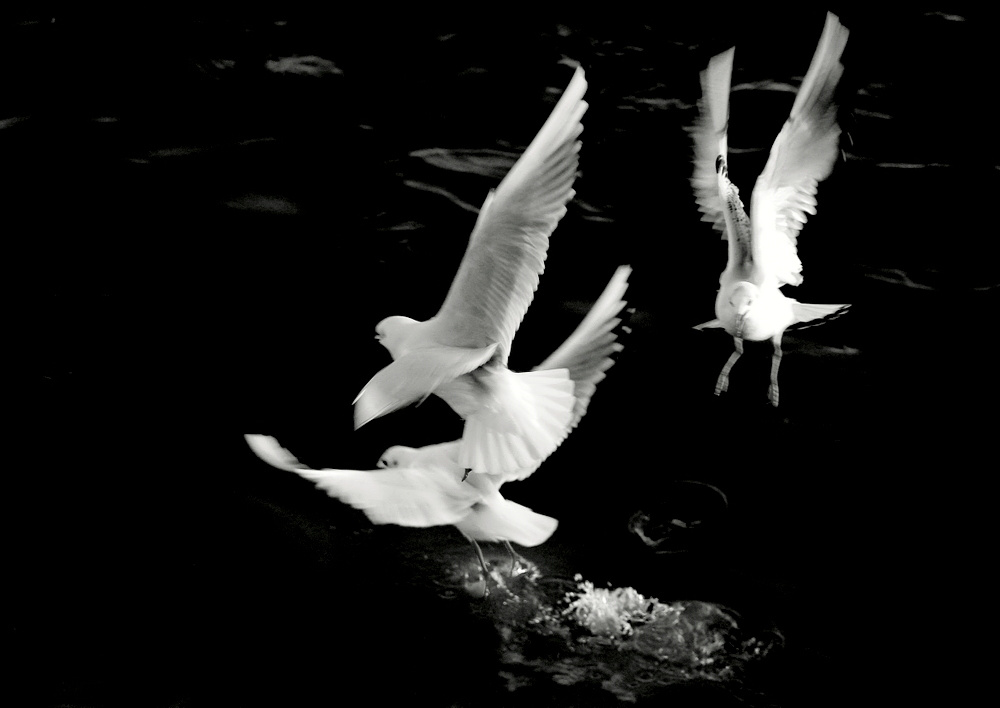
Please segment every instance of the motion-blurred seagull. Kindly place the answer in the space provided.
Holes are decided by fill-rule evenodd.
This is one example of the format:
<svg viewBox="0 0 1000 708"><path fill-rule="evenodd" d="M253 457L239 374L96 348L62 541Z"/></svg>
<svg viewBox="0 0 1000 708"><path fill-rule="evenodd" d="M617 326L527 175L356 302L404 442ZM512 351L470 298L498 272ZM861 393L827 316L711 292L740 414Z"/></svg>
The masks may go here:
<svg viewBox="0 0 1000 708"><path fill-rule="evenodd" d="M760 341L770 338L774 346L769 397L772 406L779 405L778 373L782 332L791 325L831 317L849 306L799 303L780 292L783 285L800 285L802 265L796 251L796 239L809 214L816 214L817 183L829 175L839 154L839 134L834 93L844 68L840 61L849 33L834 14L828 14L821 38L785 124L772 145L768 161L752 192L750 219L746 215L736 187L729 181L727 165L728 103L734 48L713 57L701 75L702 93L699 119L691 130L695 152L692 182L703 221L711 221L728 241L728 265L722 274L715 309L717 318L696 328L723 327L735 340L735 349L719 375L715 390L716 396L727 390L729 371L743 352L743 340Z"/></svg>
<svg viewBox="0 0 1000 708"><path fill-rule="evenodd" d="M533 297L542 271L550 237L573 197L583 116L588 104L582 99L587 87L582 68L577 68L566 90L535 138L482 206L463 259L440 311L423 323L400 315L386 318L377 324L376 337L395 360L376 374L355 399L355 427L435 393L467 420L459 453L459 463L468 470L511 471L544 459L555 449L572 415L574 404L573 385L564 369L515 374L506 368L512 340Z"/></svg>
<svg viewBox="0 0 1000 708"><path fill-rule="evenodd" d="M246 435L246 440L257 456L273 466L294 472L314 482L329 495L363 511L373 523L417 527L454 525L473 545L486 579L490 576L485 557L477 541L502 542L511 554L512 568L517 556L510 542L527 547L540 545L550 537L557 527L558 521L504 498L499 492L500 482L488 475L473 472L465 482L465 470L458 462L459 441L416 448L395 445L382 453L375 469L368 471L328 469L316 470L301 463L272 436Z"/></svg>
<svg viewBox="0 0 1000 708"><path fill-rule="evenodd" d="M473 544L486 578L490 576L478 541L502 542L514 560L517 556L509 542L530 548L546 541L556 529L557 520L506 499L498 491L504 482L527 477L538 468L538 463L505 472L468 472L460 460L461 440L418 448L392 446L381 455L376 470L367 471L327 469L317 470L305 466L271 436L247 435L246 440L257 456L275 467L292 471L312 481L329 494L364 512L373 523L418 527L453 524ZM618 268L594 306L570 337L534 371L568 370L573 389L572 412L558 440L564 440L584 415L597 386L613 363L612 355L623 348L616 336L631 268L624 266Z"/></svg>

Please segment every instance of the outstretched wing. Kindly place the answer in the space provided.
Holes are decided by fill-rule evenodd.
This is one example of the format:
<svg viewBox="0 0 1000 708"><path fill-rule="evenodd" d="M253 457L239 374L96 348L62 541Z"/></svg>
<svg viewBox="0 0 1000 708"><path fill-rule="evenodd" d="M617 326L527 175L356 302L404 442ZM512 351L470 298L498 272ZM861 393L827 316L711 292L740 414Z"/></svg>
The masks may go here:
<svg viewBox="0 0 1000 708"><path fill-rule="evenodd" d="M499 465L484 465L480 468L499 483L524 479L534 473L545 459L554 451L576 426L587 410L598 383L604 379L607 371L614 363L612 356L622 349L616 328L620 323L619 315L626 304L623 298L628 286L628 278L632 269L627 266L620 266L584 319L562 345L532 371L537 373L515 374L516 377L533 377L545 372L566 370L573 385L572 409L553 432L554 442L541 457L524 455L532 460L527 463L518 463L503 470ZM541 419L543 411L537 411Z"/></svg>
<svg viewBox="0 0 1000 708"><path fill-rule="evenodd" d="M757 180L751 199L751 223L753 260L766 277L777 279L778 285L802 283L801 263L797 255L797 237L809 214L816 214L817 185L831 173L839 153L839 129L834 94L843 71L840 61L849 33L835 15L828 13L821 38L787 120L772 146L767 164Z"/></svg>
<svg viewBox="0 0 1000 708"><path fill-rule="evenodd" d="M455 524L469 514L475 504L482 502L482 494L472 486L461 482L450 469L433 465L380 469L368 471L327 469L316 470L302 464L271 436L247 435L246 439L252 450L263 460L276 467L290 471L312 481L329 495L362 511L373 523L420 527Z"/></svg>
<svg viewBox="0 0 1000 708"><path fill-rule="evenodd" d="M344 470L314 470L307 468L296 470L301 476L312 481L329 495L362 511L374 524L393 524L412 527L426 527L453 524L463 519L480 499L479 494L469 486L455 480L449 472L433 468L395 468L370 471Z"/></svg>
<svg viewBox="0 0 1000 708"><path fill-rule="evenodd" d="M792 299L794 323L786 329L790 331L803 329L819 325L837 319L847 313L851 306L850 304L823 304L801 303Z"/></svg>
<svg viewBox="0 0 1000 708"><path fill-rule="evenodd" d="M567 432L574 429L587 410L598 383L604 379L607 371L614 363L612 355L623 348L617 340L616 328L621 321L619 316L626 303L623 298L628 286L628 278L632 269L628 266L620 266L616 271L600 296L583 320L563 344L534 370L544 370L567 368L574 385L575 404L571 421Z"/></svg>
<svg viewBox="0 0 1000 708"><path fill-rule="evenodd" d="M582 99L587 87L582 68L578 67L567 88L540 131L497 188L486 199L471 235L467 250L447 296L435 319L435 337L437 341L454 346L481 348L491 343L500 343L496 355L500 363L506 363L512 339L532 299L544 266L550 235L566 211L566 205L574 195L573 186L578 168L579 136L582 131L581 119L588 105Z"/></svg>
<svg viewBox="0 0 1000 708"><path fill-rule="evenodd" d="M700 73L702 96L698 103L699 115L692 127L688 128L693 144L693 172L691 182L699 209L702 213L702 221L709 221L726 239L725 198L720 191L718 160L726 161L728 157L727 132L729 113L729 99L734 52L734 47L710 59L707 68Z"/></svg>
<svg viewBox="0 0 1000 708"><path fill-rule="evenodd" d="M307 466L302 463L289 451L281 446L276 439L270 436L255 434L248 434L243 436L251 449L261 460L277 468L289 471L297 472Z"/></svg>

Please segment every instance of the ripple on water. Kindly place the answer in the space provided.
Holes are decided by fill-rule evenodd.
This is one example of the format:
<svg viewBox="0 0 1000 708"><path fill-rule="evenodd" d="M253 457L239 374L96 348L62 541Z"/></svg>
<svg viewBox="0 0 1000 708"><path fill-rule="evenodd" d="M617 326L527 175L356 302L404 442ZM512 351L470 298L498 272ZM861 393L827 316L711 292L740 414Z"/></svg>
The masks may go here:
<svg viewBox="0 0 1000 708"><path fill-rule="evenodd" d="M441 597L451 600L465 599L471 614L491 621L499 638L500 675L509 691L518 694L518 700L530 700L533 693L562 695L569 706L579 697L600 695L607 701L633 703L659 699L679 686L712 686L734 696L757 692L752 687L756 667L784 643L777 631L753 632L741 625L737 614L717 604L701 601L666 603L643 596L631 588L600 589L578 576L573 580L543 576L537 565L522 557L513 575L508 571L507 558L487 552L490 575L488 596L476 599L467 589L471 580L482 581L477 559L455 555L441 563L441 574L429 583ZM595 613L619 613L618 622L594 621ZM604 631L610 626L621 627L621 631ZM589 607L589 612L579 612L581 604Z"/></svg>

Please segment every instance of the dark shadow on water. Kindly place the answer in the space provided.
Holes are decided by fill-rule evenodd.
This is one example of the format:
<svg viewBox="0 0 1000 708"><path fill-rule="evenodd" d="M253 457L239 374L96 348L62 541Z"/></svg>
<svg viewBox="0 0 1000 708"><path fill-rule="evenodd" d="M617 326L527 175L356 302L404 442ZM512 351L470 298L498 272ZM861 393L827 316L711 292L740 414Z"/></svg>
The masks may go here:
<svg viewBox="0 0 1000 708"><path fill-rule="evenodd" d="M630 691L640 704L788 706L868 704L882 684L888 705L965 659L962 625L982 631L961 609L988 607L989 444L995 437L996 240L978 212L999 181L973 100L989 82L970 53L986 24L948 12L841 10L852 33L845 60L847 155L819 190L820 209L800 238L806 279L794 296L807 302L850 302L848 316L785 337L780 409L767 405L770 344L748 345L724 397L711 395L732 338L690 328L710 318L725 247L699 220L690 192L688 124L697 94L697 72L711 54L739 42L731 170L745 196L792 99L786 90L808 63L824 8L665 11L642 21L501 17L485 24L468 15L357 24L332 5L328 11L162 20L27 16L0 29L5 112L0 117L12 353L22 356L27 392L7 444L24 455L7 473L12 706L323 706L361 693L374 702L461 706L625 704ZM514 368L533 367L567 336L618 264L631 263L631 333L579 428L535 476L504 488L505 495L561 522L550 542L521 552L531 568L509 596L557 605L579 574L599 589L629 588L665 604L718 609L738 625L724 651L735 668L731 678L692 676L665 685L659 668L627 663L628 652L577 634L525 649L537 628L504 604L504 592L476 599L475 556L456 530L376 528L297 477L264 466L245 448L243 433L272 433L311 466L368 469L389 444L421 445L459 437L462 422L435 399L353 431L350 400L387 359L372 337L375 324L390 313L430 317L439 305L488 189L534 133L568 75L563 57L584 63L590 85L577 196L552 239L545 275L511 356ZM754 637L770 650L739 665L740 653ZM503 547L486 547L487 555L505 569Z"/></svg>

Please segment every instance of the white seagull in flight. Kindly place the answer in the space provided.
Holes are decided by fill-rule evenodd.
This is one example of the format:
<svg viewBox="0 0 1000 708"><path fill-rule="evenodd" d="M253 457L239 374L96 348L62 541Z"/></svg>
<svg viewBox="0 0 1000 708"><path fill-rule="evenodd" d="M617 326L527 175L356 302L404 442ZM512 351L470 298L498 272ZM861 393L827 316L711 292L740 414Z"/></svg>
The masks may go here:
<svg viewBox="0 0 1000 708"><path fill-rule="evenodd" d="M367 471L330 469L316 470L303 465L271 436L247 435L246 440L257 456L273 466L292 471L312 481L330 495L364 512L373 523L421 527L453 524L474 546L486 579L489 575L478 541L503 542L515 559L511 541L525 547L537 546L547 540L556 529L557 520L506 499L498 491L504 482L525 478L538 468L538 463L507 471L468 471L460 459L462 440L418 448L391 446L381 455L376 469ZM567 370L573 390L572 412L558 438L561 443L585 414L597 386L613 363L612 355L622 349L616 335L631 269L624 265L618 268L594 306L570 337L534 371Z"/></svg>
<svg viewBox="0 0 1000 708"><path fill-rule="evenodd" d="M839 129L834 94L843 69L840 59L848 38L848 30L829 12L819 43L786 122L771 147L769 159L752 192L750 218L746 215L736 187L729 180L727 165L728 104L734 48L713 57L701 75L702 95L699 118L691 131L694 144L694 172L691 180L700 210L728 242L728 265L721 275L715 307L716 319L697 327L722 327L735 339L735 350L721 371L715 389L716 396L727 390L729 371L743 352L743 340L760 341L771 339L774 347L768 400L776 407L779 402L778 376L782 333L793 324L822 319L839 313L849 306L806 304L786 297L779 288L802 283L802 265L797 255L796 239L809 214L816 214L816 185L830 174L839 154Z"/></svg>
<svg viewBox="0 0 1000 708"><path fill-rule="evenodd" d="M498 186L486 197L469 240L468 247L442 307L435 316L421 322L402 316L387 317L376 325L376 337L395 360L376 374L355 398L355 429L376 418L434 394L445 400L466 421L458 462L466 469L508 472L542 460L554 451L572 415L574 403L573 385L566 371L558 369L517 374L506 368L512 340L533 297L544 266L550 235L566 211L566 205L573 197L582 128L581 119L588 106L582 99L588 85L579 66L559 101L537 135Z"/></svg>

